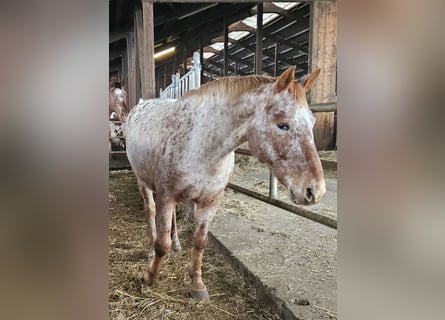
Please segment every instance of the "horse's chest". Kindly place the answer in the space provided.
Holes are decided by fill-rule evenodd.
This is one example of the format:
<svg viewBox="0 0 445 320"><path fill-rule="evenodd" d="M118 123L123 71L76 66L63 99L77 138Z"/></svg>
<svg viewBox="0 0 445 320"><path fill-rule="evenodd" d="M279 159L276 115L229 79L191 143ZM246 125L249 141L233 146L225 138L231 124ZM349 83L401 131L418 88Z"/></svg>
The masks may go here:
<svg viewBox="0 0 445 320"><path fill-rule="evenodd" d="M177 181L178 191L182 194L181 198L205 198L210 196L223 190L229 181L233 168L233 156L231 155L226 158L213 165L203 162L197 163L194 165L185 165L181 181Z"/></svg>

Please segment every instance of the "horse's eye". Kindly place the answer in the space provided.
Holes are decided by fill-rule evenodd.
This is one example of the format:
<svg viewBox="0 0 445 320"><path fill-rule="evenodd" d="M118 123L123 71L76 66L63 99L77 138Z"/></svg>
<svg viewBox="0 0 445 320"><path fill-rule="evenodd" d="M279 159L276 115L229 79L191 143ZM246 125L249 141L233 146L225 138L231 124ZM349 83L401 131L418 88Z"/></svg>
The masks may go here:
<svg viewBox="0 0 445 320"><path fill-rule="evenodd" d="M289 129L289 125L285 123L277 123L277 127L282 130L288 131Z"/></svg>

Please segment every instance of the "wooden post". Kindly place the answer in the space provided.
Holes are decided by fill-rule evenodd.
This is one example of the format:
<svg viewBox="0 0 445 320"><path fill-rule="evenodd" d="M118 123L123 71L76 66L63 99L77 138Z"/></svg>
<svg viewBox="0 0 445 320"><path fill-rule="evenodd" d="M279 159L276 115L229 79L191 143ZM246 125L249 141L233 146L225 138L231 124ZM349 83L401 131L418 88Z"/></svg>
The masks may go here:
<svg viewBox="0 0 445 320"><path fill-rule="evenodd" d="M122 53L122 71L121 78L118 80L121 81L123 80L128 90L128 48L125 48ZM127 42L128 36L128 34L125 38L126 42L126 46L128 42L128 40Z"/></svg>
<svg viewBox="0 0 445 320"><path fill-rule="evenodd" d="M228 18L226 17L224 17L224 26L223 24L224 32L224 53L223 51L224 57L224 63L223 74L224 76L228 76L229 75L229 71L228 50Z"/></svg>
<svg viewBox="0 0 445 320"><path fill-rule="evenodd" d="M130 31L127 38L127 51L128 65L127 86L129 98L129 108L132 108L136 103L136 96L135 73L135 50L134 31Z"/></svg>
<svg viewBox="0 0 445 320"><path fill-rule="evenodd" d="M257 3L257 20L256 41L255 63L255 74L260 75L262 74L262 46L263 40L262 42L263 34L263 3Z"/></svg>
<svg viewBox="0 0 445 320"><path fill-rule="evenodd" d="M155 77L155 72L154 49L154 29L153 6L153 0L142 0L143 18L143 48L145 53L144 58L145 82L143 86L143 95L144 99L152 98L156 98Z"/></svg>
<svg viewBox="0 0 445 320"><path fill-rule="evenodd" d="M336 95L336 49L337 27L337 1L327 0L319 0L311 3L311 25L309 70L314 71L320 68L322 72L311 89L310 94L310 103L323 103L332 102ZM317 149L322 150L334 149L334 113L320 113L315 115L316 119L316 123L314 127L314 136Z"/></svg>
<svg viewBox="0 0 445 320"><path fill-rule="evenodd" d="M145 98L143 92L144 85L145 81L145 63L143 63L144 59L143 43L143 32L142 13L140 10L136 10L135 14L136 34L137 58L137 99L141 98Z"/></svg>

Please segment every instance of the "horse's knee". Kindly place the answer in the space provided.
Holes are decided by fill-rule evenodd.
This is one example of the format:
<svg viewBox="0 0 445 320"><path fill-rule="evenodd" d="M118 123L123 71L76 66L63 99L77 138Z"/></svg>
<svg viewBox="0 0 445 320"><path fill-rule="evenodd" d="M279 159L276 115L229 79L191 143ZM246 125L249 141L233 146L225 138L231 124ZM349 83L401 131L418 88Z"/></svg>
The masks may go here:
<svg viewBox="0 0 445 320"><path fill-rule="evenodd" d="M208 242L208 238L207 234L203 236L201 236L195 237L193 240L193 245L195 249L199 251L203 251L206 247Z"/></svg>
<svg viewBox="0 0 445 320"><path fill-rule="evenodd" d="M154 247L156 255L160 257L162 257L168 253L169 253L171 247L172 241L169 235L161 234L163 235L158 235L157 239L156 239Z"/></svg>

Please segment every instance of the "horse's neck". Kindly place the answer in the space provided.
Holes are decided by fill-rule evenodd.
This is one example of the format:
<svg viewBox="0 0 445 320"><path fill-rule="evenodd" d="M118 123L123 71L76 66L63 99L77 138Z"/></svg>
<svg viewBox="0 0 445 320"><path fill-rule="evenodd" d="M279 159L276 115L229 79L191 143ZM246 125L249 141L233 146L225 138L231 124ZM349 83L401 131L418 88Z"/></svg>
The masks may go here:
<svg viewBox="0 0 445 320"><path fill-rule="evenodd" d="M235 101L223 100L207 100L204 105L198 106L202 109L200 111L205 113L205 117L200 118L197 125L199 126L198 134L200 138L201 149L208 154L212 154L212 159L220 159L227 156L240 145L247 141L247 132L250 124L250 120L254 114L255 104L248 100L248 96Z"/></svg>

